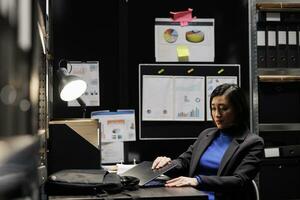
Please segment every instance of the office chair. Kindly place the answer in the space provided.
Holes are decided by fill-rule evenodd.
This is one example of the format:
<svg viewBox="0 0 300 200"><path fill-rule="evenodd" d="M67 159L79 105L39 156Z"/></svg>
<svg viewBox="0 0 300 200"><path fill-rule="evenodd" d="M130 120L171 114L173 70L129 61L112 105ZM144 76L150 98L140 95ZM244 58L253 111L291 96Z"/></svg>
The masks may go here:
<svg viewBox="0 0 300 200"><path fill-rule="evenodd" d="M260 200L259 192L258 187L255 181L253 179L252 181L253 191L254 193L253 198L256 200Z"/></svg>

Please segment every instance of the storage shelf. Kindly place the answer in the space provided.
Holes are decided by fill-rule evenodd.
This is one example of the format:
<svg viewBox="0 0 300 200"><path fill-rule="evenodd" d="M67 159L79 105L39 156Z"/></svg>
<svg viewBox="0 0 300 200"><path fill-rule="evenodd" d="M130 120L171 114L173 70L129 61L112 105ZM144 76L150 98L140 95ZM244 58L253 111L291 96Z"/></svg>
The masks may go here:
<svg viewBox="0 0 300 200"><path fill-rule="evenodd" d="M259 131L267 131L265 132L270 131L300 131L300 123L260 123L259 126Z"/></svg>
<svg viewBox="0 0 300 200"><path fill-rule="evenodd" d="M300 83L300 76L283 75L260 75L259 78L259 82L295 82L299 81Z"/></svg>
<svg viewBox="0 0 300 200"><path fill-rule="evenodd" d="M300 69L298 68L259 68L258 71L258 80L261 82L295 82L300 81Z"/></svg>
<svg viewBox="0 0 300 200"><path fill-rule="evenodd" d="M300 68L258 68L257 71L258 69L258 74L261 75L289 75L300 76Z"/></svg>
<svg viewBox="0 0 300 200"><path fill-rule="evenodd" d="M256 9L262 11L300 11L300 3L295 3L289 2L291 3L283 2L276 2L272 3L268 2L270 3L257 3L256 5Z"/></svg>

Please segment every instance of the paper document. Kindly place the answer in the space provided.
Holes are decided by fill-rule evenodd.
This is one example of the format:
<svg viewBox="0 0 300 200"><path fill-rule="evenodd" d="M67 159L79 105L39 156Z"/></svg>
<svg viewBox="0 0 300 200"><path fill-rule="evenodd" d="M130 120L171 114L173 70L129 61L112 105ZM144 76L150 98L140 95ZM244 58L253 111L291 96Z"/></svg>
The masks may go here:
<svg viewBox="0 0 300 200"><path fill-rule="evenodd" d="M214 19L194 19L185 26L181 26L180 22L176 22L169 18L155 18L155 57L157 62L178 62L182 57L178 56L178 46L185 46L185 52L188 50L188 56L186 52L184 58L188 57L188 61L195 62L214 62L215 54L215 48Z"/></svg>
<svg viewBox="0 0 300 200"><path fill-rule="evenodd" d="M102 142L101 145L101 162L102 164L113 163L117 163L124 162L124 143L122 142Z"/></svg>
<svg viewBox="0 0 300 200"><path fill-rule="evenodd" d="M178 76L144 75L143 77L142 116L142 120L147 121L162 121L166 120L171 121L175 120L178 121L205 121L205 77L201 76Z"/></svg>
<svg viewBox="0 0 300 200"><path fill-rule="evenodd" d="M81 96L81 98L87 106L100 106L100 88L99 83L100 85L99 76L99 62L97 61L82 62L74 61L69 61L67 65L67 69L70 74L75 75L79 77L84 80L87 84L87 89L85 93ZM80 106L78 102L75 99L74 101L70 101L68 102L68 106Z"/></svg>
<svg viewBox="0 0 300 200"><path fill-rule="evenodd" d="M133 164L117 164L117 174L121 174L127 171L137 165Z"/></svg>
<svg viewBox="0 0 300 200"><path fill-rule="evenodd" d="M101 141L104 142L125 141L135 141L136 139L135 118L135 114L134 110L128 110L124 111L111 112L107 111L95 111L91 113L91 118L94 119L98 119L100 123L101 127Z"/></svg>

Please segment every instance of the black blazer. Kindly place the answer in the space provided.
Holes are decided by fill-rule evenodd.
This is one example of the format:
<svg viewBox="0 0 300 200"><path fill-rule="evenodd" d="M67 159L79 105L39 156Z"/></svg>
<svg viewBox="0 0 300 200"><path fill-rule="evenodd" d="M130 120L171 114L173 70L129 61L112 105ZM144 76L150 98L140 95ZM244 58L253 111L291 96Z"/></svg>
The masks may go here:
<svg viewBox="0 0 300 200"><path fill-rule="evenodd" d="M260 169L260 164L263 153L264 143L262 138L255 134L250 133L248 129L241 131L241 133L234 137L222 159L217 175L213 176L207 176L201 175L202 182L198 186L200 190L214 191L215 193L216 200L241 200L241 199L245 200L250 199L249 196L251 180L255 178ZM199 160L207 148L219 133L218 128L209 128L200 133L197 140L182 154L175 160L178 164L174 171L178 175L185 175L193 178L197 173Z"/></svg>

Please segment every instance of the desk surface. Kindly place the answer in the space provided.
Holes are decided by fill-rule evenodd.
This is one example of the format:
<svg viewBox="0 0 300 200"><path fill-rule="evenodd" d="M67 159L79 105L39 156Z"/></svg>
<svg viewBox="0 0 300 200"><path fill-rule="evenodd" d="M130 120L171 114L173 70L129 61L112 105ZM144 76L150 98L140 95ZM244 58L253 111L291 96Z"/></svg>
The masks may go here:
<svg viewBox="0 0 300 200"><path fill-rule="evenodd" d="M109 198L109 199L124 200L132 199L132 197L136 198L137 199L145 199L149 200L152 199L156 200L160 199L177 200L175 199L194 200L207 200L208 196L204 193L191 187L180 187L176 188L172 187L173 188L165 187L159 187L155 188L140 188L139 190L133 191L128 191L119 194L109 195L108 197L86 196L49 196L49 200L92 200L97 199L101 200Z"/></svg>

